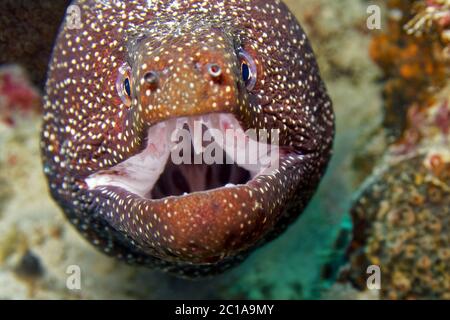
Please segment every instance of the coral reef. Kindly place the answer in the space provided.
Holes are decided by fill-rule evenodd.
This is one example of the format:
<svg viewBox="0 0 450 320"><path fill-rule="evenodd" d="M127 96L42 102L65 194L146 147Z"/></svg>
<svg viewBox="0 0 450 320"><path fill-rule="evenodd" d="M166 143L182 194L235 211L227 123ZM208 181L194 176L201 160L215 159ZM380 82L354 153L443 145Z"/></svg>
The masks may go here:
<svg viewBox="0 0 450 320"><path fill-rule="evenodd" d="M382 32L374 36L370 48L370 55L383 71L385 108L384 126L388 131L391 142L407 138L404 134L407 128L415 124L408 122L407 115L410 109L418 105L421 111L433 103L433 96L443 88L449 76L448 63L450 59L448 48L448 40L449 26L447 22L449 1L427 1L389 0L387 6L388 13L387 26Z"/></svg>
<svg viewBox="0 0 450 320"><path fill-rule="evenodd" d="M365 290L367 277L366 271L369 265L381 265L382 278L380 297L390 299L407 299L430 298L450 299L450 154L441 154L436 152L424 157L416 157L404 160L388 169L366 189L353 208L354 236L349 251L351 266L346 276L358 289Z"/></svg>
<svg viewBox="0 0 450 320"><path fill-rule="evenodd" d="M421 1L414 3L414 8L413 6L415 16L404 26L408 34L424 35L422 33L434 34L443 44L447 46L446 51L450 49L448 46L450 43L450 1L446 0L430 0L426 1Z"/></svg>
<svg viewBox="0 0 450 320"><path fill-rule="evenodd" d="M372 174L363 186L362 191L351 211L353 223L353 237L347 252L349 263L341 273L340 278L343 283L351 283L362 292L368 292L366 281L368 276L366 270L369 265L381 266L382 286L378 293L380 298L397 299L450 299L450 263L449 259L450 197L450 111L449 107L450 93L450 64L448 32L449 28L450 2L446 0L414 1L392 0L387 5L389 11L388 28L373 38L370 52L373 59L383 69L385 109L384 128L390 139Z"/></svg>

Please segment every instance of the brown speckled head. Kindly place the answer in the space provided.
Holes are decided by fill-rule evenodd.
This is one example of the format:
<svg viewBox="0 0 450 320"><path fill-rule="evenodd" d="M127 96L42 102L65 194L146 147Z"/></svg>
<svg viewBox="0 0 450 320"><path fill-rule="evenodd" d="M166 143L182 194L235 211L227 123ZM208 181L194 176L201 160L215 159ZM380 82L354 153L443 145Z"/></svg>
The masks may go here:
<svg viewBox="0 0 450 320"><path fill-rule="evenodd" d="M221 272L242 260L255 247L275 237L300 214L316 189L330 157L334 128L332 105L320 76L313 52L301 27L282 2L269 0L212 0L106 1L74 1L81 9L82 27L74 30L63 24L55 46L48 76L42 140L43 161L51 192L72 223L99 249L126 261L156 267L188 278ZM194 120L201 120L205 127L224 131L228 129L278 129L280 158L276 169L268 174L236 163L222 164L175 164L169 154L173 147L167 138L177 122L190 129Z"/></svg>

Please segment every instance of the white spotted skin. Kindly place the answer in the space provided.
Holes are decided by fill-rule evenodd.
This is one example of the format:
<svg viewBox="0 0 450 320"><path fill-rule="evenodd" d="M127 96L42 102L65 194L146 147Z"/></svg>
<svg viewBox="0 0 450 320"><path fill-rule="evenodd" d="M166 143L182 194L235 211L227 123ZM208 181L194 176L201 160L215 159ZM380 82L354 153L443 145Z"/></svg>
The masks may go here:
<svg viewBox="0 0 450 320"><path fill-rule="evenodd" d="M285 229L302 211L315 191L330 158L334 133L334 114L312 50L300 25L282 2L270 0L212 0L106 1L83 0L74 2L81 7L82 29L70 29L64 24L58 36L49 68L46 90L41 147L45 172L48 178L51 193L69 219L87 239L104 252L125 261L155 267L186 277L195 277L219 273L242 261L252 249L273 238ZM111 168L138 153L145 147L146 132L150 126L173 117L199 115L214 112L232 112L245 128L281 129L280 143L287 150L275 175L260 176L244 185L158 200L149 200L121 189L106 186L90 190L85 183L86 176ZM241 77L238 50L242 49L251 55L257 67L257 80L254 88L247 89ZM130 65L132 94L129 104L123 102L117 92L116 81L120 67L125 64ZM220 81L209 78L203 70L211 62L217 63L223 70ZM157 88L145 82L144 75L154 69L160 76Z"/></svg>

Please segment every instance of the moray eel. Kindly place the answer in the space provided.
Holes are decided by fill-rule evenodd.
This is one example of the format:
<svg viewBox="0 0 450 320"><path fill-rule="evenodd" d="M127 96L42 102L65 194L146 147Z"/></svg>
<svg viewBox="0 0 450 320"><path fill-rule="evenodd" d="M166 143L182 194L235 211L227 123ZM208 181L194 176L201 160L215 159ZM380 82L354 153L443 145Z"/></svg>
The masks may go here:
<svg viewBox="0 0 450 320"><path fill-rule="evenodd" d="M82 0L73 3L79 10L81 24L75 29L66 18L57 38L48 72L41 144L44 168L51 194L80 233L100 250L127 262L157 268L180 276L193 278L220 273L244 260L253 249L275 238L300 214L312 196L325 170L331 154L334 131L334 114L311 47L303 30L284 3L274 0L178 0L130 1ZM259 167L232 164L175 164L169 154L173 146L167 135L179 124L190 129L194 121L200 121L202 128L224 131L230 128L243 131L250 129L278 132L278 166L267 174ZM226 154L242 149L224 147Z"/></svg>

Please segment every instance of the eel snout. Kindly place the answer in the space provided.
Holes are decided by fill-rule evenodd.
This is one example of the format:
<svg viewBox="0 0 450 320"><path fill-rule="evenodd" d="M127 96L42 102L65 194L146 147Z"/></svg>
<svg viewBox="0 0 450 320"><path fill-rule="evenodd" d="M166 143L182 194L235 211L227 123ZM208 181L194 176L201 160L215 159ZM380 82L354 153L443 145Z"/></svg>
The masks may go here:
<svg viewBox="0 0 450 320"><path fill-rule="evenodd" d="M188 36L184 35L182 39L174 37L164 43L157 50L147 50L152 44L152 38L142 42L140 48L134 73L138 100L138 108L144 122L149 125L171 118L200 115L212 113L235 113L240 97L238 59L232 43L225 34L215 31L208 34L192 35Z"/></svg>

